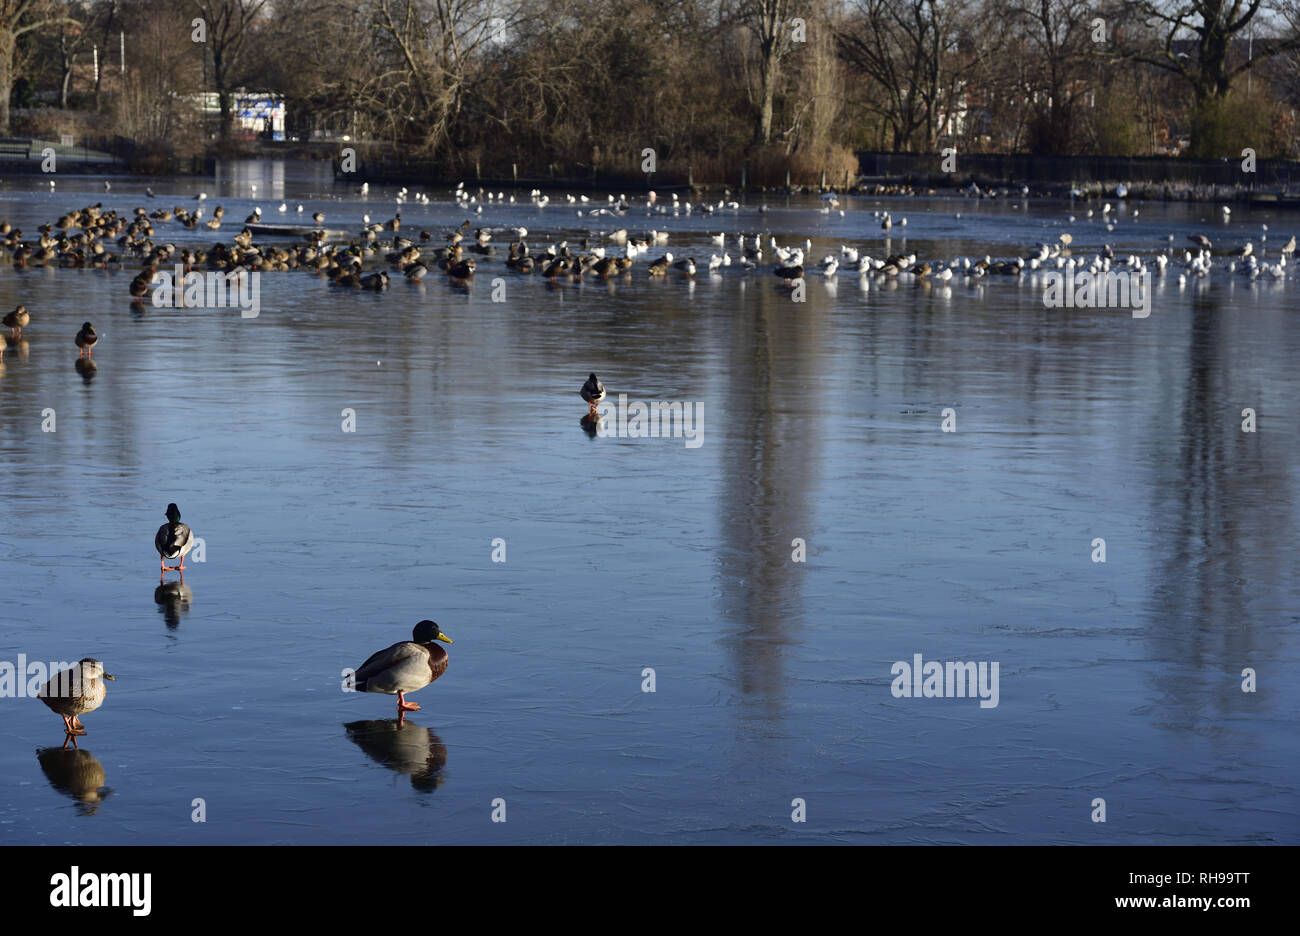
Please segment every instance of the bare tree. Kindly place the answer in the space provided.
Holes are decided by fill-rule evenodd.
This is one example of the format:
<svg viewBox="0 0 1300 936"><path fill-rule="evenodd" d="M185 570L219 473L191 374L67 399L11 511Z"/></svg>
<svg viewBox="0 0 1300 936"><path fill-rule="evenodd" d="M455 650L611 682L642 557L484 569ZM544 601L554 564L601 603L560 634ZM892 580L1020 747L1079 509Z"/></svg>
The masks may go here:
<svg viewBox="0 0 1300 936"><path fill-rule="evenodd" d="M932 149L942 130L941 119L951 114L964 93L963 84L965 75L979 59L980 47L962 41L964 32L969 34L970 12L962 0L857 0L849 20L836 32L840 50L849 65L875 82L879 95L874 106L890 127L894 150Z"/></svg>
<svg viewBox="0 0 1300 936"><path fill-rule="evenodd" d="M64 12L63 6L50 0L0 0L0 135L10 134L10 100L16 75L15 68L15 56L18 38L25 34L50 25L70 21Z"/></svg>
<svg viewBox="0 0 1300 936"><path fill-rule="evenodd" d="M787 5L786 0L741 0L736 12L736 18L752 35L757 46L759 83L754 136L754 142L765 145L772 140L775 95L781 62L789 49L785 34L786 26L784 19Z"/></svg>
<svg viewBox="0 0 1300 936"><path fill-rule="evenodd" d="M1300 32L1281 15L1271 18L1268 28L1278 30L1280 34L1254 39L1255 55L1234 57L1230 52L1233 41L1259 19L1259 13L1280 13L1281 5L1260 0L1128 0L1120 7L1125 18L1158 31L1159 39L1155 46L1120 40L1120 55L1175 73L1191 86L1197 106L1225 97L1237 76L1276 55L1300 49ZM1190 38L1191 51L1179 49L1177 42Z"/></svg>
<svg viewBox="0 0 1300 936"><path fill-rule="evenodd" d="M448 136L462 106L464 93L484 50L503 42L517 29L517 20L506 6L487 0L369 0L368 6L380 65L364 90L364 100L375 114L386 116L390 137L426 153L436 152Z"/></svg>
<svg viewBox="0 0 1300 936"><path fill-rule="evenodd" d="M1052 154L1074 152L1081 127L1078 111L1079 101L1093 92L1090 70L1096 48L1093 41L1092 8L1090 0L1003 0L994 7L994 12L1024 54L1018 62L1020 82L1013 94L1029 109L1030 150L1037 153Z"/></svg>
<svg viewBox="0 0 1300 936"><path fill-rule="evenodd" d="M218 96L220 115L220 140L229 141L233 123L232 94L239 81L239 66L252 28L266 4L266 0L191 0L192 7L205 22L206 39L205 46L212 59L212 82Z"/></svg>

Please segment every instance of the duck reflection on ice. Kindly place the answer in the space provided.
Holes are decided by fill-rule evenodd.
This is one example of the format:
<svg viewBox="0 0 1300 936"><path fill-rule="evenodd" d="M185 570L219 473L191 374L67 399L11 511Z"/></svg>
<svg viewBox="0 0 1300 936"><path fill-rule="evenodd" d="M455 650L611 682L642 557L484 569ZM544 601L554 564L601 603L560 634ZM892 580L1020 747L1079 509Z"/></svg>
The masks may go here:
<svg viewBox="0 0 1300 936"><path fill-rule="evenodd" d="M447 759L447 750L437 735L427 728L410 721L400 721L396 719L357 721L343 724L349 738L355 743L374 761L400 774L409 776L413 787L422 792L431 792L443 783L442 773Z"/></svg>
<svg viewBox="0 0 1300 936"><path fill-rule="evenodd" d="M83 357L78 357L74 366L76 371L82 378L85 383L89 384L96 376L98 369L98 365L92 359Z"/></svg>
<svg viewBox="0 0 1300 936"><path fill-rule="evenodd" d="M74 747L68 749L66 739L64 746L37 749L36 754L41 768L50 784L55 790L68 796L78 803L78 810L81 815L94 815L98 810L99 804L113 792L104 785L106 780L103 764L88 751Z"/></svg>
<svg viewBox="0 0 1300 936"><path fill-rule="evenodd" d="M579 422L583 430L589 437L594 438L597 436L604 419L598 414L589 413L583 416Z"/></svg>
<svg viewBox="0 0 1300 936"><path fill-rule="evenodd" d="M189 607L193 599L193 593L190 587L181 582L175 581L158 586L154 592L154 599L164 617L168 629L174 629L178 627L181 616L189 612Z"/></svg>

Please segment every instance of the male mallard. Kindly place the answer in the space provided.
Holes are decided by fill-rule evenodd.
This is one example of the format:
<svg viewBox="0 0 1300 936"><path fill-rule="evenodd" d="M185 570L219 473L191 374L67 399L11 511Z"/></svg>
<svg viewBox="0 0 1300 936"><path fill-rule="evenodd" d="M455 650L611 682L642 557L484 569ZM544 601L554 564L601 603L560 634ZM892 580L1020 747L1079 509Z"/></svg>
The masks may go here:
<svg viewBox="0 0 1300 936"><path fill-rule="evenodd" d="M76 336L75 341L80 350L79 357L83 354L89 356L92 352L93 346L99 339L91 323L85 322L79 331Z"/></svg>
<svg viewBox="0 0 1300 936"><path fill-rule="evenodd" d="M166 513L169 522L159 528L155 537L155 546L160 556L160 584L166 571L179 571L183 583L184 557L193 547L195 538L191 529L185 524L180 522L181 514L175 503L169 503ZM165 564L166 559L180 559L179 565L170 567Z"/></svg>
<svg viewBox="0 0 1300 936"><path fill-rule="evenodd" d="M77 716L98 709L106 698L105 680L113 681L115 677L105 673L102 663L93 658L85 658L74 666L56 674L37 691L37 696L52 710L63 718L66 733L70 735L84 735L86 731Z"/></svg>
<svg viewBox="0 0 1300 936"><path fill-rule="evenodd" d="M605 399L606 395L605 387L592 372L580 391L580 395L589 405L589 413L594 415L597 411L597 405Z"/></svg>
<svg viewBox="0 0 1300 936"><path fill-rule="evenodd" d="M142 298L150 291L157 269L156 264L150 262L132 281L129 288L130 295L138 299Z"/></svg>
<svg viewBox="0 0 1300 936"><path fill-rule="evenodd" d="M804 270L801 265L795 265L793 266L779 266L774 271L775 275L787 281L792 283L803 278Z"/></svg>
<svg viewBox="0 0 1300 936"><path fill-rule="evenodd" d="M473 258L465 258L457 263L453 264L448 267L448 273L452 278L465 279L472 278L476 271L476 264Z"/></svg>
<svg viewBox="0 0 1300 936"><path fill-rule="evenodd" d="M30 323L30 316L28 311L24 305L18 305L14 310L6 314L3 319L3 326L10 328L15 337L21 337L22 329Z"/></svg>
<svg viewBox="0 0 1300 936"><path fill-rule="evenodd" d="M442 633L435 621L423 620L414 627L412 640L399 642L370 656L355 672L355 691L396 694L398 698L397 709L400 719L405 712L420 710L419 704L405 702L404 693L418 690L432 683L446 671L448 664L448 653L433 641L438 640L451 644L452 640Z"/></svg>

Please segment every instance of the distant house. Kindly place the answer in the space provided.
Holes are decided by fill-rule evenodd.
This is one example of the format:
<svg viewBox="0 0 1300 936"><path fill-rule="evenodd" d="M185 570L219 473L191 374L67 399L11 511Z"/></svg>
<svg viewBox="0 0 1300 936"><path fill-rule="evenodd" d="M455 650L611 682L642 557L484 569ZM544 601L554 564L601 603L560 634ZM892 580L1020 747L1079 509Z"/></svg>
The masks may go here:
<svg viewBox="0 0 1300 936"><path fill-rule="evenodd" d="M233 127L232 136L245 139L267 139L281 141L285 140L285 102L283 96L269 93L247 91L240 89L232 94ZM220 105L218 93L208 92L199 96L203 115L214 126L220 118Z"/></svg>

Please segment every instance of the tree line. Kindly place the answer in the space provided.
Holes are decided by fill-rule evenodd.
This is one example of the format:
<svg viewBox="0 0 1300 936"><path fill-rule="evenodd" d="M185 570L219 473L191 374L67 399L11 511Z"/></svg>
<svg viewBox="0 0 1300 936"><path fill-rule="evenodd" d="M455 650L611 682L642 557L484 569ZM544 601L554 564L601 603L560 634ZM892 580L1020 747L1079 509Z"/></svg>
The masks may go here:
<svg viewBox="0 0 1300 936"><path fill-rule="evenodd" d="M565 173L637 173L648 149L661 167L691 165L697 177L733 177L743 163L756 183L777 170L839 177L857 167L854 152L1016 152L1045 154L1237 156L1248 146L1260 156L1300 156L1300 0L500 0L0 0L0 132L36 134L53 126L119 134L162 152L190 153L239 147L232 102L238 89L284 96L291 138L364 141L398 157L496 177L558 165ZM217 96L215 121L198 106L203 91Z"/></svg>

